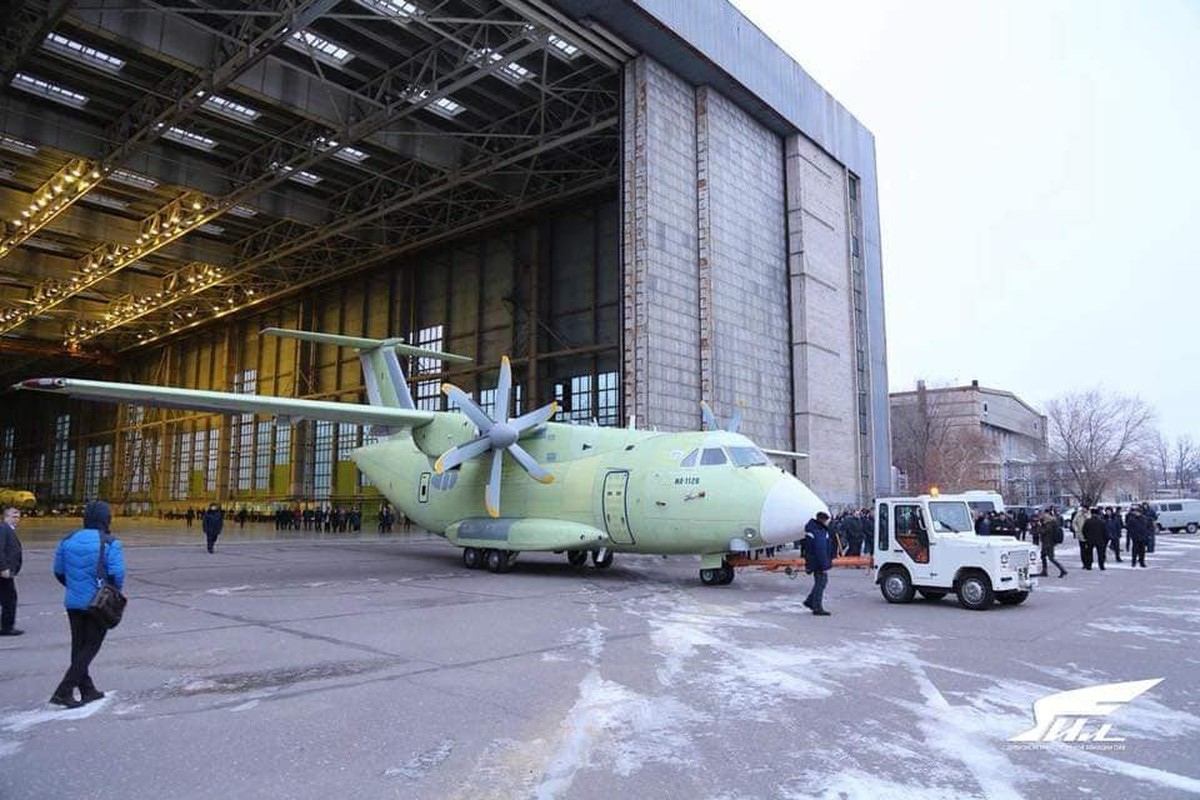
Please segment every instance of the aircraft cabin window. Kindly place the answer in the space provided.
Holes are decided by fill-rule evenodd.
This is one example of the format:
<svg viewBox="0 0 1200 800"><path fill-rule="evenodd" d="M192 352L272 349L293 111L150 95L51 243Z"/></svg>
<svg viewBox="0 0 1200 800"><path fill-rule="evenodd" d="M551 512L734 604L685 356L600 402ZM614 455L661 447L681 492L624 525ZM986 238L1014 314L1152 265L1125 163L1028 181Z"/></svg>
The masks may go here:
<svg viewBox="0 0 1200 800"><path fill-rule="evenodd" d="M681 467L692 467L696 466L699 449L694 449L684 457L681 463Z"/></svg>
<svg viewBox="0 0 1200 800"><path fill-rule="evenodd" d="M700 465L719 465L727 463L727 459L723 450L719 448L705 448L702 453Z"/></svg>
<svg viewBox="0 0 1200 800"><path fill-rule="evenodd" d="M752 466L765 465L769 464L767 457L756 447L728 447L730 457L735 465L747 467Z"/></svg>

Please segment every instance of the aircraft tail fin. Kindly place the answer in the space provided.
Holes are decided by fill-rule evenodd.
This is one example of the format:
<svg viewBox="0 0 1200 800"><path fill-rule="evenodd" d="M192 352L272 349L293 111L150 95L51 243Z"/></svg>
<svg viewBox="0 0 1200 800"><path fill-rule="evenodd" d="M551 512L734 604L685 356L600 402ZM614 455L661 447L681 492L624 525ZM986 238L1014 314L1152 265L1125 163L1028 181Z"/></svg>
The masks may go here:
<svg viewBox="0 0 1200 800"><path fill-rule="evenodd" d="M413 410L415 405L408 386L407 378L399 362L397 353L455 363L470 362L468 357L408 345L398 338L376 339L280 328L267 328L262 330L262 334L353 348L359 352L369 404L373 405Z"/></svg>

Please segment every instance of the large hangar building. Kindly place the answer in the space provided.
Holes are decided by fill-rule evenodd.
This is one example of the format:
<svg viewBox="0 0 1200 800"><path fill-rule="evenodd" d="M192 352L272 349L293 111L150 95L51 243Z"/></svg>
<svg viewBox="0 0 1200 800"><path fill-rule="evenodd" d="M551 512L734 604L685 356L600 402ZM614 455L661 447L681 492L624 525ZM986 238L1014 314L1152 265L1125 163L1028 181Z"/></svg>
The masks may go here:
<svg viewBox="0 0 1200 800"><path fill-rule="evenodd" d="M810 453L795 470L831 505L861 503L890 486L890 444L876 167L872 134L726 0L176 0L172 2L19 0L5 5L0 65L0 381L62 374L198 388L357 401L365 392L354 352L258 333L269 325L386 337L471 356L470 365L415 361L409 369L420 406L442 408L441 380L451 380L489 404L502 354L510 356L525 409L558 397L565 416L580 423L696 430L704 399L723 417L744 403L743 431L764 446ZM366 502L377 496L355 471L347 453L371 434L354 426L100 405L9 392L0 411L0 485L34 489L44 505L72 504L100 494L131 511L166 510L210 502L264 506L279 500Z"/></svg>

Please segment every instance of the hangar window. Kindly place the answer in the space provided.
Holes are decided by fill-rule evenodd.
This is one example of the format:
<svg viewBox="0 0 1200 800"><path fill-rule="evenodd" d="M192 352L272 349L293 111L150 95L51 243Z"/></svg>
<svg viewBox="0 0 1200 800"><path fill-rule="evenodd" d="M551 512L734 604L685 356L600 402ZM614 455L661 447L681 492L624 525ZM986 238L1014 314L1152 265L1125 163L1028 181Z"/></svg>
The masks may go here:
<svg viewBox="0 0 1200 800"><path fill-rule="evenodd" d="M69 497L74 495L75 461L75 453L70 444L70 415L61 415L56 418L55 427L54 453L53 464L53 494L58 497Z"/></svg>
<svg viewBox="0 0 1200 800"><path fill-rule="evenodd" d="M619 426L619 384L618 373L614 371L597 374L597 422L602 426Z"/></svg>
<svg viewBox="0 0 1200 800"><path fill-rule="evenodd" d="M289 47L305 53L317 60L335 67L341 67L355 57L346 48L307 30L295 31L286 43Z"/></svg>
<svg viewBox="0 0 1200 800"><path fill-rule="evenodd" d="M191 433L184 431L177 431L174 445L175 451L173 456L175 467L171 473L170 499L175 500L187 499L188 493L190 471L192 464L192 449L193 439Z"/></svg>
<svg viewBox="0 0 1200 800"><path fill-rule="evenodd" d="M74 108L81 108L87 104L89 97L54 83L23 73L17 72L10 84L15 88L31 93Z"/></svg>
<svg viewBox="0 0 1200 800"><path fill-rule="evenodd" d="M702 453L700 463L702 466L715 465L719 465L727 463L727 459L724 451L720 448L705 448Z"/></svg>
<svg viewBox="0 0 1200 800"><path fill-rule="evenodd" d="M332 486L333 454L333 437L334 423L326 420L317 420L315 426L315 432L313 441L312 497L318 500L328 500L331 494Z"/></svg>
<svg viewBox="0 0 1200 800"><path fill-rule="evenodd" d="M257 422L255 455L254 480L256 490L266 490L270 488L271 455L271 431L273 424L269 419Z"/></svg>
<svg viewBox="0 0 1200 800"><path fill-rule="evenodd" d="M3 454L0 460L0 482L7 484L12 484L15 480L15 427L5 427L3 435Z"/></svg>
<svg viewBox="0 0 1200 800"><path fill-rule="evenodd" d="M112 444L90 445L85 451L83 489L83 496L84 500L95 499L100 496L100 485L102 480L112 477Z"/></svg>
<svg viewBox="0 0 1200 800"><path fill-rule="evenodd" d="M516 62L512 61L497 69L495 74L514 85L534 77L535 73ZM486 67L494 65L504 60L503 56L489 48L485 48L474 52L468 56L468 61L477 64L481 67Z"/></svg>
<svg viewBox="0 0 1200 800"><path fill-rule="evenodd" d="M119 72L125 64L124 60L89 46L56 33L49 33L43 43L43 48L58 53L81 63L111 72Z"/></svg>
<svg viewBox="0 0 1200 800"><path fill-rule="evenodd" d="M420 380L418 376L438 374L442 371L440 359L433 357L418 357L415 361L415 367L413 371L418 378L414 399L417 409L436 411L442 410L442 394L440 390L441 380ZM440 351L443 345L443 326L439 324L419 329L415 334L410 336L410 341L414 341L417 347L436 351Z"/></svg>

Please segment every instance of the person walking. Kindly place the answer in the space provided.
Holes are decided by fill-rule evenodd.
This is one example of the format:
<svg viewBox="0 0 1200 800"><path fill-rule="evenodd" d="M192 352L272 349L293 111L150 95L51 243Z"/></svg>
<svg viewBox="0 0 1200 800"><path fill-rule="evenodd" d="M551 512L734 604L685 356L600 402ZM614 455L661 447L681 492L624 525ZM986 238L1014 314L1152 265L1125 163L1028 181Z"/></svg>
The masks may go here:
<svg viewBox="0 0 1200 800"><path fill-rule="evenodd" d="M1145 568L1145 557L1150 539L1150 521L1143 515L1138 507L1134 506L1126 516L1126 525L1128 538L1132 543L1131 567L1141 566Z"/></svg>
<svg viewBox="0 0 1200 800"><path fill-rule="evenodd" d="M1118 509L1110 507L1107 510L1105 520L1107 530L1108 544L1114 555L1116 563L1122 562L1120 541L1122 526L1121 516Z"/></svg>
<svg viewBox="0 0 1200 800"><path fill-rule="evenodd" d="M823 596L828 580L827 570L831 569L836 545L828 524L830 518L827 512L820 511L806 525L802 548L806 572L814 576L813 588L803 602L816 616L829 616L830 612L823 607Z"/></svg>
<svg viewBox="0 0 1200 800"><path fill-rule="evenodd" d="M218 538L222 531L224 518L221 508L215 502L210 504L209 508L204 513L202 517L202 528L206 536L207 548L208 553L214 553L214 548Z"/></svg>
<svg viewBox="0 0 1200 800"><path fill-rule="evenodd" d="M1087 557L1084 568L1090 570L1093 563L1098 565L1099 570L1105 570L1105 564L1108 539L1108 527L1099 507L1091 508L1090 513L1083 527L1084 542L1087 549Z"/></svg>
<svg viewBox="0 0 1200 800"><path fill-rule="evenodd" d="M88 612L89 605L98 588L98 570L102 541L106 580L119 590L123 588L125 577L125 565L121 543L111 535L111 509L106 502L97 500L89 503L84 510L83 527L62 540L56 550L53 567L53 575L65 587L64 604L67 611L71 634L71 663L50 699L51 703L69 708L75 708L104 697L104 693L97 689L90 674L90 665L100 650L107 631L106 627ZM74 696L77 688L80 694L79 700Z"/></svg>
<svg viewBox="0 0 1200 800"><path fill-rule="evenodd" d="M1083 529L1089 516L1089 512L1087 508L1081 506L1072 517L1071 524L1072 531L1079 548L1081 561L1084 569L1090 570L1092 566L1089 549L1083 534Z"/></svg>
<svg viewBox="0 0 1200 800"><path fill-rule="evenodd" d="M1048 511L1043 516L1037 535L1038 535L1042 566L1040 577L1047 577L1047 562L1053 563L1059 570L1059 579L1067 576L1067 571L1055 557L1055 546L1063 540L1063 529L1056 516Z"/></svg>
<svg viewBox="0 0 1200 800"><path fill-rule="evenodd" d="M3 512L3 519L0 523L0 636L20 636L24 631L15 627L18 598L15 579L22 566L22 545L16 533L16 528L22 512L14 506L7 506Z"/></svg>

